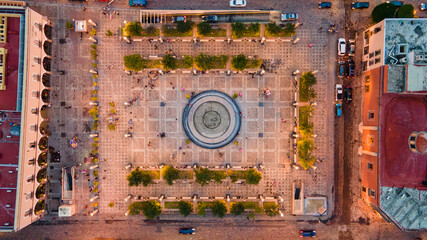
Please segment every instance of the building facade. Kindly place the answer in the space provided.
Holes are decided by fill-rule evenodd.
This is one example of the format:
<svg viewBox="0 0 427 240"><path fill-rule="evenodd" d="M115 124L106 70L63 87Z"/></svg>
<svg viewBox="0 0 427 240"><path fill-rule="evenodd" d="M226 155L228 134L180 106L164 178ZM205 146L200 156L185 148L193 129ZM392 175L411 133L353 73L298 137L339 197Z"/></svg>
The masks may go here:
<svg viewBox="0 0 427 240"><path fill-rule="evenodd" d="M363 55L364 72L362 78L363 97L362 110L362 124L360 130L362 134L361 165L361 197L388 220L394 223L403 230L412 230L427 229L427 156L426 152L427 110L427 38L426 34L427 24L427 19L386 19L366 30L363 35L364 40Z"/></svg>
<svg viewBox="0 0 427 240"><path fill-rule="evenodd" d="M0 128L1 133L0 148L0 203L6 207L0 209L0 231L17 231L39 219L44 215L46 201L48 153L49 121L51 69L52 41L52 23L44 16L25 6L25 2L9 1L0 1L0 111L1 115Z"/></svg>

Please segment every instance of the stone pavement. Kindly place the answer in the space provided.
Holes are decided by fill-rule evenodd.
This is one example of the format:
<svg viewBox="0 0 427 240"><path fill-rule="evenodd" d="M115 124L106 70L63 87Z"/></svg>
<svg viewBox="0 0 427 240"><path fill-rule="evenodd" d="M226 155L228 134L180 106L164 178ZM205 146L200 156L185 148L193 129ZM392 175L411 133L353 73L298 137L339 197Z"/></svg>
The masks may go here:
<svg viewBox="0 0 427 240"><path fill-rule="evenodd" d="M163 193L167 196L189 196L197 192L201 196L222 196L226 194L248 196L282 194L286 201L280 207L287 216L291 211L291 187L294 180L306 182L305 195L324 195L329 197L329 205L332 210L331 190L333 183L333 104L333 81L329 80L331 75L330 64L335 64L335 36L318 30L321 25L325 30L330 22L322 12L318 18L302 18L304 25L297 28L297 35L301 40L296 44L278 42L261 44L250 42L235 42L230 45L223 42L213 42L196 44L181 42L160 44L144 42L135 42L130 45L118 40L118 30L123 20L138 20L138 10L130 8L120 9L120 15L111 20L101 14L99 5L90 4L84 13L78 5L64 7L55 3L41 4L36 9L49 16L56 26L54 50L56 62L53 67L54 71L66 69L67 76L54 75L53 91L57 94L53 98L53 108L57 115L52 117L52 126L54 133L49 143L62 151L65 165L72 165L82 161L89 148L86 137L89 118L87 113L92 81L88 71L91 66L89 50L91 43L74 33L64 29L65 20L90 18L98 23L99 54L100 120L100 150L101 182L100 214L123 214L127 207L123 200L129 193L145 196L158 196ZM263 76L212 74L194 76L189 74L166 74L156 80L154 89L145 88L146 81L142 74L129 76L123 73L123 55L138 53L145 56L163 54L170 49L178 55L190 54L194 56L200 53L233 55L237 54L256 55L261 59L280 59L282 63L275 73L267 73ZM231 145L218 150L201 149L193 144L185 145L186 137L180 121L183 108L187 101L185 94L214 89L230 94L243 93L237 100L244 117L242 129L237 138L239 146ZM195 184L176 184L170 187L163 183L146 187L128 187L126 180L127 170L122 169L128 162L140 167L162 163L177 164L222 165L226 163L243 166L264 163L263 178L259 186L244 186L228 183L232 188L226 189L227 184L211 184L203 188ZM292 147L289 136L293 126L291 103L293 99L291 72L297 69L304 71L320 70L317 75L318 83L315 87L318 95L316 110L314 114L314 129L316 136L316 157L327 159L322 163L316 164L317 170L301 171L291 169L288 156ZM78 212L84 211L89 199L86 180L82 177L78 180L77 201ZM115 131L109 131L104 120L110 110L109 102L115 102L119 123ZM67 148L68 138L79 134L81 147L77 151ZM260 89L265 87L272 89L272 95L266 99L260 96ZM139 96L135 107L125 107L122 103ZM130 139L122 137L132 125L134 137ZM166 132L166 138L160 139L155 136L158 131ZM106 30L114 31L115 37L105 37ZM59 44L59 38L66 38L67 44ZM114 208L106 207L110 202L115 202ZM280 122L283 117L287 123ZM127 123L131 118L133 125ZM176 158L170 158L176 152ZM89 34L82 34L86 39ZM162 108L161 102L167 103ZM177 150L182 145L184 150Z"/></svg>

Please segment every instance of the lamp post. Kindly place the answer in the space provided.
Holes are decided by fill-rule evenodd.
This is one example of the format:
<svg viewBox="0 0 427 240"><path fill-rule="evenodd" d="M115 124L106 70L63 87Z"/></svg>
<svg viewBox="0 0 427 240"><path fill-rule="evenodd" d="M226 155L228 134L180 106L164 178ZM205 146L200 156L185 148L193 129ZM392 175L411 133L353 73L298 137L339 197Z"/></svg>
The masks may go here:
<svg viewBox="0 0 427 240"><path fill-rule="evenodd" d="M131 199L132 195L131 194L127 194L129 195L123 200L126 202L127 202Z"/></svg>
<svg viewBox="0 0 427 240"><path fill-rule="evenodd" d="M90 202L92 202L98 198L99 198L99 195L97 195L93 196L90 200Z"/></svg>

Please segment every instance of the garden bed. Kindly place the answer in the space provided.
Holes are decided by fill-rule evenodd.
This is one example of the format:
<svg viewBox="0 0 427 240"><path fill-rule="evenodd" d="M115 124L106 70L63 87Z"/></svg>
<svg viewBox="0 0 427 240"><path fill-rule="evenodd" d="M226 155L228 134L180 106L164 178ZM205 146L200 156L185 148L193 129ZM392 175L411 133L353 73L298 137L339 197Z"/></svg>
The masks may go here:
<svg viewBox="0 0 427 240"><path fill-rule="evenodd" d="M260 28L259 24L249 24L235 23L234 28L232 23L232 29L231 34L232 38L237 39L245 37L260 37Z"/></svg>
<svg viewBox="0 0 427 240"><path fill-rule="evenodd" d="M175 28L171 26L164 26L162 30L162 35L166 37L192 37L193 35L193 29L192 29L189 31L185 32L181 32L179 31Z"/></svg>
<svg viewBox="0 0 427 240"><path fill-rule="evenodd" d="M179 209L179 202L165 202L164 204L164 208L167 209Z"/></svg>
<svg viewBox="0 0 427 240"><path fill-rule="evenodd" d="M248 170L238 171L232 170L228 170L227 172L231 179L235 178L236 179L246 179L246 177L249 171Z"/></svg>
<svg viewBox="0 0 427 240"><path fill-rule="evenodd" d="M311 124L309 120L311 115L312 109L312 107L308 106L301 106L303 107L299 107L299 123L300 129L301 127L306 128L311 126Z"/></svg>
<svg viewBox="0 0 427 240"><path fill-rule="evenodd" d="M182 170L180 171L179 172L179 178L177 179L193 179L194 173L192 170Z"/></svg>
<svg viewBox="0 0 427 240"><path fill-rule="evenodd" d="M292 37L295 33L295 25L290 23L285 24L285 28L283 28L279 25L276 25L275 23L265 24L265 37Z"/></svg>
<svg viewBox="0 0 427 240"><path fill-rule="evenodd" d="M202 34L204 35L198 33L197 36L200 37L226 37L226 29L216 28L218 29L212 29L210 33L206 34Z"/></svg>
<svg viewBox="0 0 427 240"><path fill-rule="evenodd" d="M148 171L140 170L143 172L149 173L153 178L154 179L160 179L160 170L154 170Z"/></svg>

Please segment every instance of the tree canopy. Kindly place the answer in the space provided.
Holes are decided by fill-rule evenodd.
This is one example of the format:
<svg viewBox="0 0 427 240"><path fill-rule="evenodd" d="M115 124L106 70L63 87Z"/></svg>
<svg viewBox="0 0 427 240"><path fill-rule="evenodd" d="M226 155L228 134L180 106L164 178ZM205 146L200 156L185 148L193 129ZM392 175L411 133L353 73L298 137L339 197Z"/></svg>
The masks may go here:
<svg viewBox="0 0 427 240"><path fill-rule="evenodd" d="M179 213L182 215L186 217L187 216L191 213L193 212L193 203L192 203L188 201L181 201L178 203Z"/></svg>
<svg viewBox="0 0 427 240"><path fill-rule="evenodd" d="M130 22L126 23L124 30L124 36L132 37L133 36L141 36L143 31L143 29L140 23L136 21L132 22Z"/></svg>
<svg viewBox="0 0 427 240"><path fill-rule="evenodd" d="M248 60L245 55L241 54L239 55L233 56L232 59L231 63L233 68L237 70L242 71L247 67L248 61Z"/></svg>
<svg viewBox="0 0 427 240"><path fill-rule="evenodd" d="M300 97L300 101L303 102L304 102L312 100L316 97L316 93L312 86L317 83L317 80L312 72L305 72L301 75L300 82L300 91L299 89Z"/></svg>
<svg viewBox="0 0 427 240"><path fill-rule="evenodd" d="M193 29L193 27L194 23L190 21L185 22L181 21L179 22L177 22L176 28L178 32L183 33L189 32L189 31Z"/></svg>
<svg viewBox="0 0 427 240"><path fill-rule="evenodd" d="M132 54L134 55L130 55L124 56L124 62L125 68L129 70L140 71L143 69L143 60L140 54Z"/></svg>
<svg viewBox="0 0 427 240"><path fill-rule="evenodd" d="M168 54L164 56L162 60L163 68L166 70L172 69L176 69L177 67L177 59L172 56L171 54Z"/></svg>
<svg viewBox="0 0 427 240"><path fill-rule="evenodd" d="M224 201L216 201L212 203L211 209L214 216L219 216L217 217L223 218L225 215L227 211L227 207Z"/></svg>
<svg viewBox="0 0 427 240"><path fill-rule="evenodd" d="M136 168L135 170L130 173L127 177L128 182L129 186L137 186L142 183L144 185L142 186L147 186L153 182L153 177L147 172L140 171L139 168Z"/></svg>
<svg viewBox="0 0 427 240"><path fill-rule="evenodd" d="M236 202L231 205L230 213L236 216L240 215L245 211L245 207L243 203L241 202Z"/></svg>
<svg viewBox="0 0 427 240"><path fill-rule="evenodd" d="M202 22L198 24L197 23L197 28L198 34L202 35L206 35L210 34L212 30L212 26L208 23L206 22Z"/></svg>
<svg viewBox="0 0 427 240"><path fill-rule="evenodd" d="M207 168L201 168L198 170L194 170L196 179L195 181L201 185L202 186L208 184L211 179L211 170L210 170Z"/></svg>
<svg viewBox="0 0 427 240"><path fill-rule="evenodd" d="M233 23L231 24L232 30L232 31L236 37L236 38L240 38L243 37L244 34L246 30L246 25L241 22L235 22L237 23Z"/></svg>
<svg viewBox="0 0 427 240"><path fill-rule="evenodd" d="M399 10L397 12L397 18L413 18L414 16L414 7L410 4L406 4L399 8Z"/></svg>
<svg viewBox="0 0 427 240"><path fill-rule="evenodd" d="M381 21L386 18L393 18L395 15L396 10L396 6L392 4L388 3L383 3L378 5L373 9L371 17L373 22L376 23L377 23Z"/></svg>
<svg viewBox="0 0 427 240"><path fill-rule="evenodd" d="M179 177L179 170L170 165L166 165L168 166L163 167L162 172L163 179L165 179L168 184L168 185L172 185L174 180L178 179Z"/></svg>
<svg viewBox="0 0 427 240"><path fill-rule="evenodd" d="M262 178L262 176L260 172L254 169L250 169L247 174L246 178L246 182L249 184L255 184L255 185L259 183Z"/></svg>

